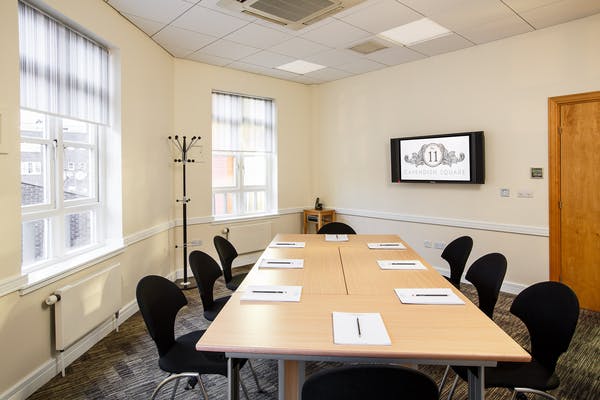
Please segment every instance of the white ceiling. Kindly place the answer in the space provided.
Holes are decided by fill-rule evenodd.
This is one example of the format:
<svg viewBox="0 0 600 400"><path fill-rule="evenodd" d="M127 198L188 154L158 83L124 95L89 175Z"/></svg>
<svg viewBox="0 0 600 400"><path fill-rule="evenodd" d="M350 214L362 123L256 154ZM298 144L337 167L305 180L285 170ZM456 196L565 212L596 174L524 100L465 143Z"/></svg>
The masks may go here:
<svg viewBox="0 0 600 400"><path fill-rule="evenodd" d="M318 84L368 72L544 28L600 12L600 0L368 0L298 31L217 6L218 0L104 0L175 57L266 75L306 84ZM453 31L451 35L407 47L378 39L376 34L396 26L423 18L427 17ZM328 67L302 76L273 68L298 59L323 65ZM366 55L352 51L347 48L374 38L389 47Z"/></svg>

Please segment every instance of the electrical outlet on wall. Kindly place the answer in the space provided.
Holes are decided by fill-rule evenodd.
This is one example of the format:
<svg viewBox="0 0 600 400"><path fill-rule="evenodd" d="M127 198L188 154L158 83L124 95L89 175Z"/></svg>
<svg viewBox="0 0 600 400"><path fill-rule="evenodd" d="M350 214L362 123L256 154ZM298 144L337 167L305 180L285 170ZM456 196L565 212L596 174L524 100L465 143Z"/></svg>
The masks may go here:
<svg viewBox="0 0 600 400"><path fill-rule="evenodd" d="M444 249L446 244L444 243L446 242L435 242L434 244L434 248L437 249Z"/></svg>
<svg viewBox="0 0 600 400"><path fill-rule="evenodd" d="M427 248L432 248L432 242L428 240L425 240L424 243L424 247Z"/></svg>

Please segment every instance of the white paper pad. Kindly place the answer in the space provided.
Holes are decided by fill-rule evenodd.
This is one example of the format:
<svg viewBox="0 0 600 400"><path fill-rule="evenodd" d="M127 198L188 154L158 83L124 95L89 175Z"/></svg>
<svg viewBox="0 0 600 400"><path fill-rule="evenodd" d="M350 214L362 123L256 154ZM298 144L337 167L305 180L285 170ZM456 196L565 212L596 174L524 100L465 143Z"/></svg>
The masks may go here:
<svg viewBox="0 0 600 400"><path fill-rule="evenodd" d="M388 270L426 270L427 268L418 260L378 260L377 262L381 269Z"/></svg>
<svg viewBox="0 0 600 400"><path fill-rule="evenodd" d="M402 249L406 249L406 248L403 243L397 242L389 242L387 243L368 243L368 248L373 249Z"/></svg>
<svg viewBox="0 0 600 400"><path fill-rule="evenodd" d="M245 290L244 294L241 296L240 300L245 301L263 301L286 302L299 302L301 296L302 286L292 286L270 285L250 285Z"/></svg>
<svg viewBox="0 0 600 400"><path fill-rule="evenodd" d="M341 344L376 345L392 345L380 313L357 313L333 312L333 324L334 344Z"/></svg>
<svg viewBox="0 0 600 400"><path fill-rule="evenodd" d="M269 247L274 248L304 248L305 246L305 242L298 242L282 241L280 242L271 242L269 246Z"/></svg>
<svg viewBox="0 0 600 400"><path fill-rule="evenodd" d="M294 269L303 268L304 260L302 259L262 259L259 265L259 268L275 268L290 269Z"/></svg>
<svg viewBox="0 0 600 400"><path fill-rule="evenodd" d="M325 240L335 242L348 241L348 236L345 234L326 234L325 236Z"/></svg>
<svg viewBox="0 0 600 400"><path fill-rule="evenodd" d="M418 288L402 289L396 288L395 291L400 300L404 304L465 304L463 300L458 297L450 288Z"/></svg>

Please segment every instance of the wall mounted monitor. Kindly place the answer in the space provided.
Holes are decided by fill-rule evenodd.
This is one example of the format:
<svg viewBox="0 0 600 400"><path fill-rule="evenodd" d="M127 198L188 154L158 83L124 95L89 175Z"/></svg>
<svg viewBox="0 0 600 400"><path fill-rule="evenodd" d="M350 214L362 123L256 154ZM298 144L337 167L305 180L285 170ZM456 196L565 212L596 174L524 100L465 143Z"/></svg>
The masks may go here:
<svg viewBox="0 0 600 400"><path fill-rule="evenodd" d="M475 184L484 184L484 138L483 131L477 131L412 137L392 138L390 142L391 146L391 172L392 182L460 183Z"/></svg>

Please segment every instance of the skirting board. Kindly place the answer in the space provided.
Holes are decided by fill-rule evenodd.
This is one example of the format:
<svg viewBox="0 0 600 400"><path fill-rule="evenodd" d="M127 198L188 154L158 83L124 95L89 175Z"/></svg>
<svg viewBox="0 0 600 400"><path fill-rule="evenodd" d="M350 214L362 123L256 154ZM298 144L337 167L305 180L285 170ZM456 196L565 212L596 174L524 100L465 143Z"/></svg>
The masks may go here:
<svg viewBox="0 0 600 400"><path fill-rule="evenodd" d="M53 357L37 369L31 373L10 389L0 395L0 399L15 400L24 400L61 372L57 358ZM82 338L63 353L63 361L66 367L76 360L106 336L113 331L114 327L113 319L105 322ZM119 316L116 324L120 325L139 310L136 300L129 303L119 311Z"/></svg>

